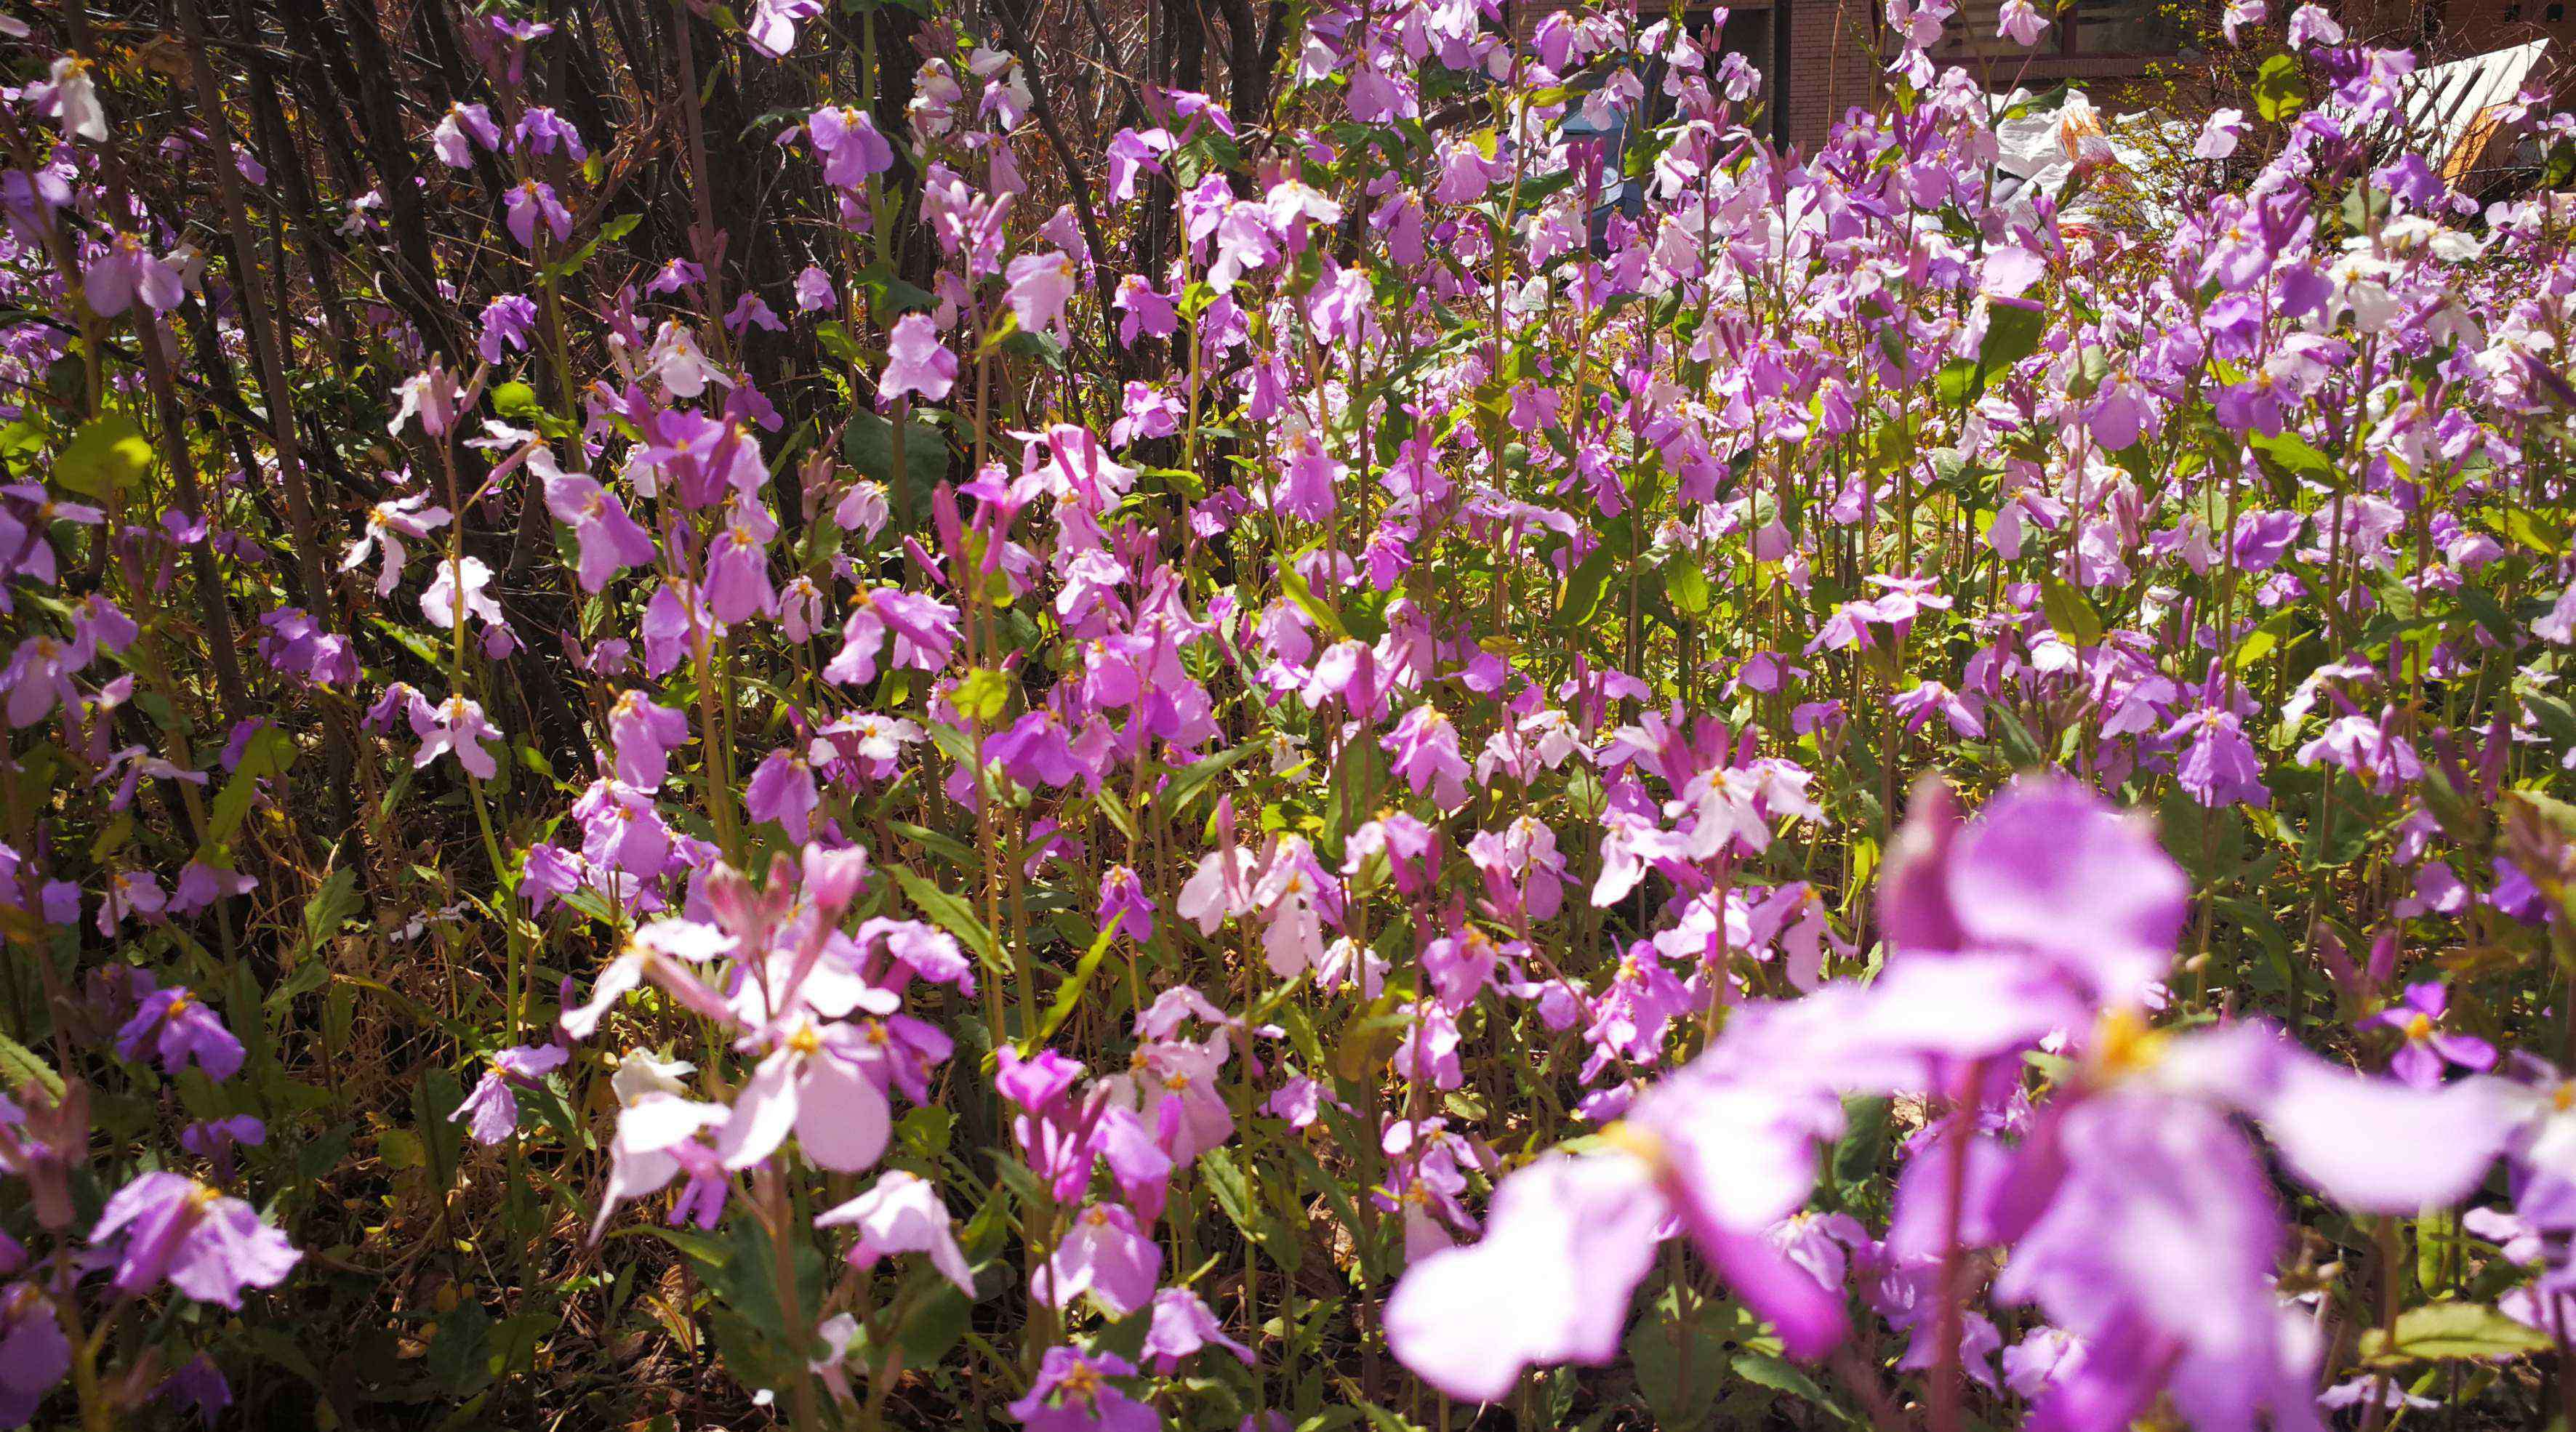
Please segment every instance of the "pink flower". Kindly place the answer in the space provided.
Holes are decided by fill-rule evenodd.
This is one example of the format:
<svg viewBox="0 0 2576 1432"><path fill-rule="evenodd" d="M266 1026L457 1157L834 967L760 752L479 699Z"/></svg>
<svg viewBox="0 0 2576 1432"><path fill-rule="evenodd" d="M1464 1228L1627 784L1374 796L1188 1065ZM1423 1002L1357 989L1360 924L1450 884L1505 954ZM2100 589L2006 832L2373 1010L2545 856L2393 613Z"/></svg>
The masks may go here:
<svg viewBox="0 0 2576 1432"><path fill-rule="evenodd" d="M648 792L659 788L669 773L668 753L690 739L689 719L681 712L655 703L639 689L621 693L611 708L609 723L618 779Z"/></svg>
<svg viewBox="0 0 2576 1432"><path fill-rule="evenodd" d="M738 505L725 527L713 539L706 586L709 609L717 621L731 625L754 615L767 615L775 609L776 594L770 578L767 545L777 526L764 509Z"/></svg>
<svg viewBox="0 0 2576 1432"><path fill-rule="evenodd" d="M689 1189L672 1211L671 1221L676 1224L693 1212L705 1226L712 1227L725 1202L730 1180L712 1147L701 1140L701 1135L724 1122L728 1114L722 1105L698 1102L657 1090L625 1102L612 1143L609 1177L590 1235L595 1239L619 1204L660 1190L685 1171L690 1177Z"/></svg>
<svg viewBox="0 0 2576 1432"><path fill-rule="evenodd" d="M875 1185L867 1192L815 1217L817 1228L855 1226L862 1235L845 1257L851 1266L865 1271L893 1253L925 1252L936 1269L971 1299L975 1292L971 1271L953 1235L951 1218L934 1185L906 1171L891 1168L880 1175Z"/></svg>
<svg viewBox="0 0 2576 1432"><path fill-rule="evenodd" d="M910 312L897 321L890 335L888 361L880 377L878 401L882 407L911 392L933 403L948 397L958 372L958 357L942 340L937 326L928 315Z"/></svg>
<svg viewBox="0 0 2576 1432"><path fill-rule="evenodd" d="M558 199L551 185L530 178L504 192L506 227L522 248L532 250L536 247L536 226L542 219L558 244L568 239L573 229L572 215Z"/></svg>
<svg viewBox="0 0 2576 1432"><path fill-rule="evenodd" d="M453 629L462 617L469 615L492 627L507 625L500 604L487 592L494 574L480 558L468 557L442 560L421 599L422 614L435 628Z"/></svg>
<svg viewBox="0 0 2576 1432"><path fill-rule="evenodd" d="M451 519L446 508L429 504L428 495L422 493L376 503L370 510L364 531L345 553L339 570L352 571L373 552L381 549L381 568L374 589L379 596L389 595L400 580L406 557L403 538L422 539Z"/></svg>
<svg viewBox="0 0 2576 1432"><path fill-rule="evenodd" d="M887 1097L866 1074L862 1062L864 1037L846 1024L822 1027L799 1015L768 1034L771 1048L740 1092L716 1143L725 1168L743 1170L767 1160L793 1131L806 1158L819 1167L848 1174L872 1166L885 1149L892 1123Z"/></svg>
<svg viewBox="0 0 2576 1432"><path fill-rule="evenodd" d="M1140 1355L1151 1359L1157 1373L1169 1377L1181 1359L1212 1345L1232 1352L1247 1367L1256 1361L1250 1349L1226 1335L1221 1324L1196 1294L1185 1288L1164 1288L1154 1295L1152 1320Z"/></svg>
<svg viewBox="0 0 2576 1432"><path fill-rule="evenodd" d="M452 695L447 701L434 706L415 696L410 711L410 725L422 744L413 757L415 767L424 767L443 753L452 752L472 777L489 780L497 774L496 760L483 746L484 741L500 739L502 732L487 720L479 704L461 695Z"/></svg>
<svg viewBox="0 0 2576 1432"><path fill-rule="evenodd" d="M821 672L825 680L860 686L876 679L878 658L890 634L893 639L892 664L933 672L947 665L955 644L957 609L927 596L893 588L860 588L852 597L852 610L843 627L843 646Z"/></svg>
<svg viewBox="0 0 2576 1432"><path fill-rule="evenodd" d="M1470 769L1461 755L1455 726L1435 707L1427 703L1409 710L1380 744L1391 754L1394 773L1404 779L1418 795L1427 792L1442 810L1454 810L1466 804L1465 780Z"/></svg>
<svg viewBox="0 0 2576 1432"><path fill-rule="evenodd" d="M529 468L543 479L546 505L556 519L572 527L578 548L577 575L583 590L597 594L622 569L652 565L657 552L651 534L631 518L620 499L587 474L562 472L546 449L539 448L530 454Z"/></svg>
<svg viewBox="0 0 2576 1432"><path fill-rule="evenodd" d="M1031 1296L1061 1309L1086 1293L1108 1317L1122 1317L1148 1304L1158 1283L1163 1254L1154 1240L1139 1231L1133 1214L1114 1204L1094 1204L1077 1214L1045 1265L1031 1275Z"/></svg>
<svg viewBox="0 0 2576 1432"><path fill-rule="evenodd" d="M1010 262L1005 275L1008 286L1006 299L1021 330L1033 333L1062 330L1064 310L1076 287L1075 263L1061 251L1048 250L1024 255Z"/></svg>
<svg viewBox="0 0 2576 1432"><path fill-rule="evenodd" d="M745 790L745 807L754 820L779 822L791 840L802 842L808 837L811 814L821 802L811 766L794 748L779 748L762 761Z"/></svg>
<svg viewBox="0 0 2576 1432"><path fill-rule="evenodd" d="M501 132L492 120L487 107L479 103L452 104L431 133L432 148L440 159L452 168L465 169L473 166L473 146L478 144L488 152L500 148Z"/></svg>
<svg viewBox="0 0 2576 1432"><path fill-rule="evenodd" d="M1411 1266L1384 1308L1386 1335L1398 1359L1437 1388L1462 1401L1501 1401L1517 1386L1522 1369L1534 1363L1605 1363L1617 1356L1627 1321L1628 1295L1656 1257L1656 1227L1665 1215L1639 1166L1624 1159L1556 1157L1543 1159L1498 1187L1483 1240L1432 1254Z"/></svg>
<svg viewBox="0 0 2576 1432"><path fill-rule="evenodd" d="M808 119L807 132L817 152L824 156L824 181L842 189L857 189L871 176L888 171L893 165L893 149L876 127L872 114L849 106L828 106L815 110Z"/></svg>
<svg viewBox="0 0 2576 1432"><path fill-rule="evenodd" d="M758 52L772 59L784 58L795 44L797 24L820 16L825 7L822 0L756 0L744 28L746 41Z"/></svg>

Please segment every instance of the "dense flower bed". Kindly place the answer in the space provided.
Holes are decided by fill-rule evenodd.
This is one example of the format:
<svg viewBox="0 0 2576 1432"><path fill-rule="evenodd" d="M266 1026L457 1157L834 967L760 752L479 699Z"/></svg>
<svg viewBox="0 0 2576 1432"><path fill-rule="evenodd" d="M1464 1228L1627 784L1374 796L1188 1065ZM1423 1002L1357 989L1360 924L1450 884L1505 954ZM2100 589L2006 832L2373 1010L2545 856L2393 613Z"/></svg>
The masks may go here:
<svg viewBox="0 0 2576 1432"><path fill-rule="evenodd" d="M992 29L893 3L413 9L171 0L168 31L72 10L1 22L16 84L0 92L5 830L0 830L0 1423L379 1426L1690 1427L2382 1427L2423 1410L2540 1426L2576 1398L2576 805L2567 324L2571 212L2524 176L2466 196L2390 128L2413 60L2348 38L2324 10L2235 0L2222 25L2258 80L2150 174L2121 168L2079 96L1995 96L1929 58L1950 12L1893 0L1888 99L1806 152L1775 149L1755 70L1673 16L1572 11L1520 26L1489 4L1221 5L1227 64L1140 77L1142 11L991 6ZM2560 178L2576 154L2534 95L2504 122ZM2035 44L2052 17L2006 0L2003 32Z"/></svg>

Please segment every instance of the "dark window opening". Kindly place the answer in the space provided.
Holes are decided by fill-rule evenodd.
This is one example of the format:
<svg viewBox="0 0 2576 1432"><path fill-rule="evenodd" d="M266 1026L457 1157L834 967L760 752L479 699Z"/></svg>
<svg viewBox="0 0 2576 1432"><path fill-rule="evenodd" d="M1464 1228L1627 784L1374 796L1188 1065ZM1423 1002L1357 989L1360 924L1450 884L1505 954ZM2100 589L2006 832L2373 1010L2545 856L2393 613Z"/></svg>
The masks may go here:
<svg viewBox="0 0 2576 1432"><path fill-rule="evenodd" d="M2003 0L1962 0L1936 53L1944 59L2009 59L2028 55L2106 58L2159 58L2180 53L2185 39L2168 0L2075 0L2054 9L2046 0L2039 0L2035 7L2050 23L2036 45L2027 49L1999 33Z"/></svg>

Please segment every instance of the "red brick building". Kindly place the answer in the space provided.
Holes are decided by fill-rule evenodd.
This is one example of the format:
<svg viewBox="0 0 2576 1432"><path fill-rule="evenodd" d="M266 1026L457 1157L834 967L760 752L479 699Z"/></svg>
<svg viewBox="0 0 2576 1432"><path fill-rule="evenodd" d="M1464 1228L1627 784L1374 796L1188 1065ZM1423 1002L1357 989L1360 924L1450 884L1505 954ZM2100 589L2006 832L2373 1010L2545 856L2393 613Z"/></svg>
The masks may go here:
<svg viewBox="0 0 2576 1432"><path fill-rule="evenodd" d="M2190 0L2067 0L2037 47L2027 50L1996 36L2000 0L1963 0L1937 58L1983 71L1991 87L2044 89L2068 81L2106 103L2153 99L2167 77L2185 81L2212 68L2215 60L2199 50L2202 35L2214 29L2216 6L2197 19ZM1886 50L1884 0L1743 0L1730 6L1715 48L1743 54L1766 74L1766 88L1785 91L1786 138L1811 145L1849 108L1874 104ZM2432 60L2456 58L2541 38L2550 39L2553 54L2566 54L2576 32L2566 0L2327 0L2351 33L2377 44L2413 46ZM1569 0L1519 0L1513 20L1524 36L1547 14L1567 7ZM1685 12L1703 26L1714 10L1693 0ZM2270 0L2277 22L2299 1ZM1661 13L1657 0L1643 0L1642 14ZM1786 14L1786 45L1777 26Z"/></svg>

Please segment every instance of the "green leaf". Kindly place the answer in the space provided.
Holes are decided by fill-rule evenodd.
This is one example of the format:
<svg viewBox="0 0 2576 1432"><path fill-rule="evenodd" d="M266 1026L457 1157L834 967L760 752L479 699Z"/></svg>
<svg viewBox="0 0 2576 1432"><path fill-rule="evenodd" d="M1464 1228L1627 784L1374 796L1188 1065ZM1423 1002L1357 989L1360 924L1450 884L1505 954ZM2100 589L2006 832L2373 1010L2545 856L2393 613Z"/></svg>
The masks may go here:
<svg viewBox="0 0 2576 1432"><path fill-rule="evenodd" d="M2036 352L2044 334L2047 320L2045 308L2019 300L1989 300L1987 329L1978 351L1978 364L1989 378Z"/></svg>
<svg viewBox="0 0 2576 1432"><path fill-rule="evenodd" d="M864 476L885 484L891 492L896 487L894 463L894 426L887 418L862 408L853 413L842 439L842 458ZM926 493L950 476L948 443L940 426L915 414L904 424L903 485L918 493Z"/></svg>
<svg viewBox="0 0 2576 1432"><path fill-rule="evenodd" d="M1279 570L1282 589L1296 607L1335 641L1350 638L1350 630L1337 609L1330 603L1317 596L1303 576L1291 567L1283 564Z"/></svg>
<svg viewBox="0 0 2576 1432"><path fill-rule="evenodd" d="M2277 122L2296 116L2306 105L2309 93L2295 57L2285 52L2266 58L2259 67L2253 89L2258 114L2265 120Z"/></svg>
<svg viewBox="0 0 2576 1432"><path fill-rule="evenodd" d="M1072 971L1063 978L1037 1030L1022 1042L1022 1055L1031 1053L1053 1035L1079 1005L1083 991L1094 975L1111 945L1117 925L1113 924L1101 929Z"/></svg>
<svg viewBox="0 0 2576 1432"><path fill-rule="evenodd" d="M0 1077L5 1077L12 1088L22 1089L31 1084L40 1085L56 1100L64 1094L64 1083L48 1062L5 1033L0 1033Z"/></svg>
<svg viewBox="0 0 2576 1432"><path fill-rule="evenodd" d="M1855 1096L1844 1098L1845 1133L1831 1153L1831 1175L1837 1188L1852 1190L1866 1186L1875 1176L1888 1146L1890 1131L1890 1102L1887 1098Z"/></svg>
<svg viewBox="0 0 2576 1432"><path fill-rule="evenodd" d="M956 1286L941 1278L930 1285L927 1294L909 1309L895 1337L905 1366L913 1368L933 1368L964 1335L971 1323L972 1303Z"/></svg>
<svg viewBox="0 0 2576 1432"><path fill-rule="evenodd" d="M852 276L858 285L870 295L872 311L888 321L894 314L907 311L930 311L938 305L936 295L895 275L890 265L878 262Z"/></svg>
<svg viewBox="0 0 2576 1432"><path fill-rule="evenodd" d="M1610 575L1619 557L1605 543L1583 560L1567 578L1564 598L1558 613L1558 625L1568 628L1581 627L1589 622L1601 604Z"/></svg>
<svg viewBox="0 0 2576 1432"><path fill-rule="evenodd" d="M1007 707L1010 685L1000 672L986 668L978 668L969 672L950 694L951 705L966 719L988 725L994 724Z"/></svg>
<svg viewBox="0 0 2576 1432"><path fill-rule="evenodd" d="M1736 1330L1736 1321L1716 1306L1698 1301L1697 1295L1669 1288L1633 1326L1625 1342L1639 1392L1661 1428L1697 1428L1708 1422L1717 1397L1732 1377L1727 1333Z"/></svg>
<svg viewBox="0 0 2576 1432"><path fill-rule="evenodd" d="M860 364L864 357L864 352L843 324L837 321L828 320L818 324L816 328L817 340L826 353L843 363Z"/></svg>
<svg viewBox="0 0 2576 1432"><path fill-rule="evenodd" d="M2324 454L2298 434L2286 431L2276 437L2250 433L2246 440L2261 467L2276 480L2287 479L2331 487L2335 477L2335 467Z"/></svg>
<svg viewBox="0 0 2576 1432"><path fill-rule="evenodd" d="M532 423L545 413L532 386L524 382L511 381L496 385L491 392L491 399L494 410L500 417L516 423Z"/></svg>
<svg viewBox="0 0 2576 1432"><path fill-rule="evenodd" d="M229 842L247 815L258 781L281 773L291 765L296 754L290 737L274 726L264 727L246 743L242 759L208 808L208 825L204 846L207 850Z"/></svg>
<svg viewBox="0 0 2576 1432"><path fill-rule="evenodd" d="M2230 657L2231 664L2239 671L2249 668L2267 657L2297 635L2299 622L2295 612L2286 609L2265 619L2240 639Z"/></svg>
<svg viewBox="0 0 2576 1432"><path fill-rule="evenodd" d="M2373 1329L2362 1334L2359 1351L2371 1364L2383 1366L2417 1360L2481 1359L2507 1357L2550 1349L2554 1345L2546 1335L2483 1304L2436 1303L2407 1310L2398 1317L2392 1337L2387 1329Z"/></svg>
<svg viewBox="0 0 2576 1432"><path fill-rule="evenodd" d="M491 1321L480 1305L469 1298L438 1319L436 1331L424 1360L426 1371L436 1386L452 1396L470 1395L491 1383Z"/></svg>
<svg viewBox="0 0 2576 1432"><path fill-rule="evenodd" d="M1254 1202L1249 1180L1228 1149L1221 1146L1204 1152L1198 1162L1203 1180L1229 1219L1249 1235L1253 1231L1257 1218L1257 1206Z"/></svg>
<svg viewBox="0 0 2576 1432"><path fill-rule="evenodd" d="M1676 610L1694 617L1702 615L1709 609L1710 589L1707 573L1691 554L1681 553L1666 564L1663 574L1666 593Z"/></svg>
<svg viewBox="0 0 2576 1432"><path fill-rule="evenodd" d="M2061 578L2052 574L2043 579L2043 607L2052 629L2071 644L2080 647L2097 645L2104 634L2104 624L2098 613L2080 591Z"/></svg>
<svg viewBox="0 0 2576 1432"><path fill-rule="evenodd" d="M2523 704L2535 717L2549 738L2563 746L2576 747L2576 710L2556 698L2537 692L2524 695Z"/></svg>
<svg viewBox="0 0 2576 1432"><path fill-rule="evenodd" d="M1736 1354L1731 1363L1732 1369L1740 1376L1763 1387L1796 1396L1848 1423L1857 1424L1857 1420L1835 1403L1809 1375L1785 1359L1765 1353L1747 1351Z"/></svg>
<svg viewBox="0 0 2576 1432"><path fill-rule="evenodd" d="M1945 362L1936 374L1936 393L1943 406L1961 406L1982 394L1984 383L1978 364L1966 359L1955 358Z"/></svg>
<svg viewBox="0 0 2576 1432"><path fill-rule="evenodd" d="M900 867L889 867L909 902L974 952L990 978L1007 979L1012 973L1004 962L997 940L961 897L940 888L917 874Z"/></svg>
<svg viewBox="0 0 2576 1432"><path fill-rule="evenodd" d="M329 874L305 907L304 953L311 955L349 919L357 915L364 903L355 890L357 870L352 866L343 866Z"/></svg>
<svg viewBox="0 0 2576 1432"><path fill-rule="evenodd" d="M52 475L57 482L77 492L104 500L117 490L137 485L152 463L152 449L132 419L120 413L109 413L84 424L56 458Z"/></svg>
<svg viewBox="0 0 2576 1432"><path fill-rule="evenodd" d="M1169 813L1177 814L1186 811L1191 803L1218 774L1267 749L1269 740L1263 736L1257 736L1194 763L1172 777L1160 797L1162 808Z"/></svg>

